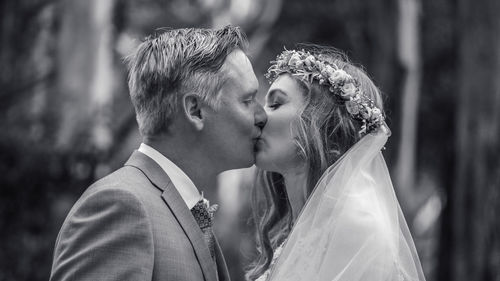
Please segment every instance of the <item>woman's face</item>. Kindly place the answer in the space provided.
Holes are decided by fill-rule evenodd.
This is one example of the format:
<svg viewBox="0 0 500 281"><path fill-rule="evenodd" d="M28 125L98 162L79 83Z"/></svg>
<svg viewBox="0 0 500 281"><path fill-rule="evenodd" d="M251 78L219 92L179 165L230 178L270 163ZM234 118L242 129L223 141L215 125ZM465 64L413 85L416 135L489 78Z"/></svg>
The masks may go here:
<svg viewBox="0 0 500 281"><path fill-rule="evenodd" d="M303 91L289 74L282 74L272 84L265 98L265 104L264 108L267 114L267 122L262 131L262 134L257 146L256 159L256 165L261 169L285 174L294 170L302 166L303 160L299 157L297 145L294 142L294 137L291 127L294 121L298 119L300 112L304 105L304 98Z"/></svg>

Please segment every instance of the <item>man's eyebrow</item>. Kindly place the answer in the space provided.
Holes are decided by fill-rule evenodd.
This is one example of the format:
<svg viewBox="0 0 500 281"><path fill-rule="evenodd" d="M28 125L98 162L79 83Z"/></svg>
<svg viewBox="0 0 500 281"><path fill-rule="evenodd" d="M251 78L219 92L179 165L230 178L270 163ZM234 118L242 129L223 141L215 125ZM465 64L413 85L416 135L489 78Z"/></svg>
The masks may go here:
<svg viewBox="0 0 500 281"><path fill-rule="evenodd" d="M239 97L244 100L249 99L253 99L257 96L258 92L258 90L253 91L246 92L242 95Z"/></svg>
<svg viewBox="0 0 500 281"><path fill-rule="evenodd" d="M258 92L258 89L254 90L246 92L245 93L243 96L246 97L252 96L256 96Z"/></svg>

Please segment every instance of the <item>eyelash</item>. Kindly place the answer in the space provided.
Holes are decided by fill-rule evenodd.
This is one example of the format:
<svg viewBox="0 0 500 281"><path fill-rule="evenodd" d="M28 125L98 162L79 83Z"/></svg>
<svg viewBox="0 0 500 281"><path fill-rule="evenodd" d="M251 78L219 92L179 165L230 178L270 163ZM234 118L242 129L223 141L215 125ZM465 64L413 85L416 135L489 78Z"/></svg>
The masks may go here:
<svg viewBox="0 0 500 281"><path fill-rule="evenodd" d="M278 103L274 103L268 106L268 107L272 109L273 110L275 110L281 106L282 105Z"/></svg>
<svg viewBox="0 0 500 281"><path fill-rule="evenodd" d="M246 104L250 104L254 102L256 98L253 94L252 96L249 96L242 101Z"/></svg>

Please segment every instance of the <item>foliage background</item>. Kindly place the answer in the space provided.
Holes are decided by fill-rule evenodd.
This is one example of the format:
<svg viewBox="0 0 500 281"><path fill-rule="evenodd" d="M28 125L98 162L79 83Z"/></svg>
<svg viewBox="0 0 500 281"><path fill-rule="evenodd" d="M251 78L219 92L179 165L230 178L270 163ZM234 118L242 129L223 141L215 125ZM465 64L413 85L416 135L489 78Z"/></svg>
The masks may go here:
<svg viewBox="0 0 500 281"><path fill-rule="evenodd" d="M219 27L229 23L241 26L247 32L251 46L250 55L261 84L260 96L264 95L268 86L262 75L271 59L285 47L292 48L296 42L309 42L334 46L347 52L351 59L364 67L386 95L386 109L393 134L385 152L399 198L417 245L427 280L500 280L500 223L497 216L500 210L500 78L500 3L496 0L307 0L187 0L5 0L0 3L0 260L0 280L47 280L50 273L53 247L57 233L69 209L89 184L122 165L140 141L126 86L126 71L122 60L146 35L156 32L162 27ZM220 202L217 229L234 280L243 280L244 267L254 253L252 223L249 219L248 193L251 186L252 169L227 172L209 186L220 186L206 196Z"/></svg>

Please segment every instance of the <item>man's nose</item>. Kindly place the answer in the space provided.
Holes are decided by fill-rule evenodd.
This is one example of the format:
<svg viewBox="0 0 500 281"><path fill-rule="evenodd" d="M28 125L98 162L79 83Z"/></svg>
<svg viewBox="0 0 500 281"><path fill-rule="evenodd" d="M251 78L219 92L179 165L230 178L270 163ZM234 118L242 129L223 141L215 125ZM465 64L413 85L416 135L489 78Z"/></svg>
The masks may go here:
<svg viewBox="0 0 500 281"><path fill-rule="evenodd" d="M257 104L255 114L255 125L259 127L260 129L264 129L263 128L267 122L267 115L263 107L258 102Z"/></svg>

